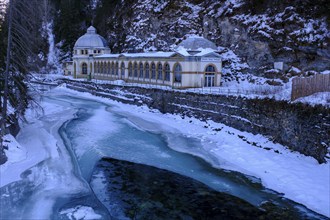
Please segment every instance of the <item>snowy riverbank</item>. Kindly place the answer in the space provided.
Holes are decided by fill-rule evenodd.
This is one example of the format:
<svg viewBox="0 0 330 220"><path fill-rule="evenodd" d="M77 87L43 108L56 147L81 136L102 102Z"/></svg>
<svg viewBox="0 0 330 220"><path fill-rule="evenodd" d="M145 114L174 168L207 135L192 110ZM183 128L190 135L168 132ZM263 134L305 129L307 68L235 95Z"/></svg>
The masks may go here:
<svg viewBox="0 0 330 220"><path fill-rule="evenodd" d="M7 198L26 201L24 203L18 202L11 205L10 210L2 210L0 214L0 219L51 219L54 207L59 198L65 198L90 190L85 182L75 175L75 168L69 153L63 143L58 131L65 121L74 117L75 110L62 106L41 101L40 104L42 108L27 108L26 115L27 122L21 123L21 130L16 139L10 135L5 136L8 146L6 153L8 157L8 161L0 168L0 186L5 190L1 190L1 205L6 204ZM77 217L94 216L90 219L98 219L102 216L95 214L93 208L82 206L63 211L58 214ZM34 189L34 193L28 196L23 193L17 193L16 191L30 190L30 186ZM21 181L17 189L15 184L8 189L5 186L17 181ZM22 185L24 189L21 189Z"/></svg>
<svg viewBox="0 0 330 220"><path fill-rule="evenodd" d="M304 205L313 210L329 217L330 215L329 200L330 186L330 172L329 161L325 164L319 164L314 158L305 156L301 154L292 152L280 145L270 142L267 138L260 135L254 135L246 132L242 132L224 125L210 121L205 122L192 118L182 118L178 115L164 114L154 110L151 110L144 106L139 107L120 103L103 98L93 96L87 93L83 93L61 88L71 94L88 98L115 105L117 109L116 111L126 115L131 115L130 121L138 120L138 118L158 124L163 129L179 132L189 137L195 137L203 140L203 151L211 154L217 158L219 167L226 169L237 171L260 178L263 184L267 187L281 193L286 197ZM259 145L269 148L270 150L258 148L237 137L239 135L245 136L251 144L254 142ZM148 126L146 123L141 129L148 130ZM192 153L187 149L187 153ZM203 155L197 152L195 154ZM139 121L138 125L141 126Z"/></svg>
<svg viewBox="0 0 330 220"><path fill-rule="evenodd" d="M116 112L127 116L129 120L141 129L154 131L155 127L149 127L147 121L159 125L159 129L166 130L173 132L178 132L188 137L194 137L202 140L202 148L193 152L189 149L175 149L200 156L208 154L212 156L216 161L212 160L213 165L226 169L238 171L261 179L262 183L267 187L281 193L286 197L304 205L313 210L329 217L330 213L329 205L330 181L329 172L330 174L329 162L321 165L313 158L304 156L298 153L293 153L286 149L282 146L271 142L265 137L244 132L242 132L219 123L215 123L211 121L203 122L193 118L182 118L178 115L162 114L158 111L152 110L144 106L139 107L120 103L103 98L93 96L87 93L80 93L63 87L53 90L61 93L99 101L114 106ZM57 106L44 105L46 114L50 121L61 115L61 120L58 120L55 127L45 128L38 123L37 117L30 112L29 117L34 123L34 132L39 132L39 138L40 142L31 141L28 137L32 129L24 130L24 126L18 138L20 145L13 140L10 145L14 146L11 150L12 154L8 153L9 161L5 166L1 166L1 186L20 179L20 173L48 157L58 160L58 150L63 151L60 138L56 132L58 128L65 119L72 116L72 110L68 109L61 109ZM250 142L265 147L270 150L255 147ZM57 182L59 187L64 187L65 181L63 182ZM238 135L246 137L245 141L239 138ZM72 167L66 171L71 173ZM56 112L56 117L51 114ZM142 118L144 122L140 122ZM11 171L15 169L15 173Z"/></svg>

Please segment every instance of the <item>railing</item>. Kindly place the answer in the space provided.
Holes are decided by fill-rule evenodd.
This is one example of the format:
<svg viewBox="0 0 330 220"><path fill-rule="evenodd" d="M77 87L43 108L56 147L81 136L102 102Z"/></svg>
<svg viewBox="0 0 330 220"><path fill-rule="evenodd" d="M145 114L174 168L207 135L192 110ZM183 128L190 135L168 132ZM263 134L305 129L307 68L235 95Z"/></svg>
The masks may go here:
<svg viewBox="0 0 330 220"><path fill-rule="evenodd" d="M292 87L291 100L293 101L301 97L303 97L311 95L318 92L330 92L330 74L319 74L312 77L304 78L297 77L292 80Z"/></svg>
<svg viewBox="0 0 330 220"><path fill-rule="evenodd" d="M112 85L134 87L153 88L167 90L186 92L200 93L205 94L219 94L223 95L246 96L259 96L272 98L276 94L284 90L288 89L287 86L273 86L265 85L255 86L248 89L236 88L211 87L193 88L177 89L176 86L178 86L177 83L174 83L173 88L171 85L161 84L153 84L148 81L140 82L125 82L119 79L103 80L96 79L92 79L93 82L97 84L110 84Z"/></svg>

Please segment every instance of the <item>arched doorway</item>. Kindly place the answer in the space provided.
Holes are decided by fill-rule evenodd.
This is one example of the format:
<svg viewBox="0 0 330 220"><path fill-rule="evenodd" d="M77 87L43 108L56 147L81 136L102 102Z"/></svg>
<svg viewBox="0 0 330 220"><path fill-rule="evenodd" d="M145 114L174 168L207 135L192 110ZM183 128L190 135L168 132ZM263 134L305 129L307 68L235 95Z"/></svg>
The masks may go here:
<svg viewBox="0 0 330 220"><path fill-rule="evenodd" d="M170 81L170 65L167 63L166 63L164 68L165 70L164 69L165 75L165 79L166 81Z"/></svg>
<svg viewBox="0 0 330 220"><path fill-rule="evenodd" d="M87 74L88 72L87 65L88 64L84 63L82 65L82 74Z"/></svg>
<svg viewBox="0 0 330 220"><path fill-rule="evenodd" d="M121 64L121 78L124 78L125 76L125 65L123 61Z"/></svg>
<svg viewBox="0 0 330 220"><path fill-rule="evenodd" d="M182 81L182 69L181 65L177 63L174 68L174 82L177 83L181 83Z"/></svg>
<svg viewBox="0 0 330 220"><path fill-rule="evenodd" d="M207 66L205 70L204 81L204 87L214 87L215 85L215 75L216 71L214 66L210 65L208 66Z"/></svg>

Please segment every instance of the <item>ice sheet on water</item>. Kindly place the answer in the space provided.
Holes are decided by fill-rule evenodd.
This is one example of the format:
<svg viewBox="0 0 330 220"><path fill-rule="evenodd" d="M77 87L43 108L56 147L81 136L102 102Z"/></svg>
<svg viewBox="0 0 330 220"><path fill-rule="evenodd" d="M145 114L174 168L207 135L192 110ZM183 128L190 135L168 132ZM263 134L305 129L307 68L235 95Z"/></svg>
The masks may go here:
<svg viewBox="0 0 330 220"><path fill-rule="evenodd" d="M116 121L111 113L107 112L103 109L98 109L93 112L91 116L85 121L75 125L74 133L71 133L71 136L69 138L73 140L73 145L78 147L73 148L77 157L80 158L88 151L91 150L99 145L98 140L106 138L109 134L114 133L121 128L120 124L116 122ZM97 139L92 137L96 134L99 138Z"/></svg>

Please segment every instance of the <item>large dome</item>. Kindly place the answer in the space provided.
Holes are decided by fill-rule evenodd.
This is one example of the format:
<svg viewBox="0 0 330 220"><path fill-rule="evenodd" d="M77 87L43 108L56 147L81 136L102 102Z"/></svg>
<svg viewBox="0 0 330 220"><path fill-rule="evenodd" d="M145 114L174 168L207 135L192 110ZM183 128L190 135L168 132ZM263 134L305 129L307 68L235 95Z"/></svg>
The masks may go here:
<svg viewBox="0 0 330 220"><path fill-rule="evenodd" d="M179 48L181 47L187 50L188 51L199 51L202 49L212 49L216 51L217 50L217 46L212 42L202 37L195 35L190 35L187 39L183 40L180 44L178 44L177 48Z"/></svg>
<svg viewBox="0 0 330 220"><path fill-rule="evenodd" d="M76 42L74 47L77 48L108 48L107 43L107 41L101 36L96 33L96 29L92 26L91 26L87 29L87 33L80 37Z"/></svg>

